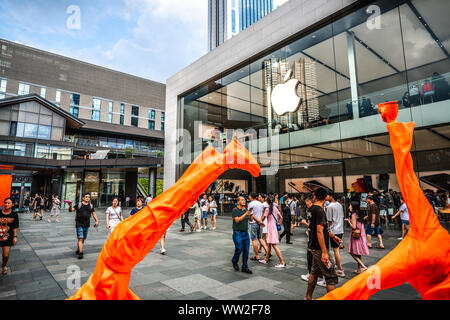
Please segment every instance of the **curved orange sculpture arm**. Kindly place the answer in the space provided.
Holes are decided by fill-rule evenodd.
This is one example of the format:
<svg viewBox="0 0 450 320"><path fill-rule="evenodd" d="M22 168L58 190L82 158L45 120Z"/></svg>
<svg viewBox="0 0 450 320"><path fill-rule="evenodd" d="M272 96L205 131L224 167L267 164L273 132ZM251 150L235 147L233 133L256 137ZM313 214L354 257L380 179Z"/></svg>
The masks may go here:
<svg viewBox="0 0 450 320"><path fill-rule="evenodd" d="M394 155L397 179L404 199L408 207L410 219L410 229L406 237L400 242L398 246L371 268L326 295L321 299L367 299L372 295L381 290L397 286L408 282L421 294L423 299L450 299L450 237L448 233L440 224L433 210L420 187L419 182L414 172L412 158L410 153L413 137L414 123L400 123L396 121L398 110L397 102L390 102L379 106L383 121L387 122L387 128L390 135L390 142Z"/></svg>
<svg viewBox="0 0 450 320"><path fill-rule="evenodd" d="M159 240L173 222L180 217L182 213L188 210L209 185L228 169L235 168L246 170L256 177L260 174L261 170L255 159L244 147L235 140L224 149L223 155L211 147L206 148L203 153L199 155L175 184L157 197L143 209L134 215L126 219L117 226L104 245L98 259L94 272L87 281L70 299L87 299L91 300L102 299L139 299L128 287L132 268L143 259Z"/></svg>

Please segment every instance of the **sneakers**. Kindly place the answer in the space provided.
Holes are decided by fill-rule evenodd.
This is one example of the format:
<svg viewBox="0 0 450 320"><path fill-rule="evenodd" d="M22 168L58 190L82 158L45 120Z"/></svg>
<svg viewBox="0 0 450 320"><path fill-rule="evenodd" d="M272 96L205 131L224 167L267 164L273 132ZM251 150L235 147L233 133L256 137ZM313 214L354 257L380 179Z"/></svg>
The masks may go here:
<svg viewBox="0 0 450 320"><path fill-rule="evenodd" d="M275 268L285 268L286 266L286 262L285 264L281 264L281 263L277 265L276 264Z"/></svg>
<svg viewBox="0 0 450 320"><path fill-rule="evenodd" d="M326 283L324 279L322 279L322 280L317 282L317 286L318 285L322 287L326 287Z"/></svg>
<svg viewBox="0 0 450 320"><path fill-rule="evenodd" d="M184 233L185 230L184 229L180 229L179 231L180 233Z"/></svg>
<svg viewBox="0 0 450 320"><path fill-rule="evenodd" d="M400 241L403 240L403 237L398 238L396 239Z"/></svg>
<svg viewBox="0 0 450 320"><path fill-rule="evenodd" d="M194 232L195 228L192 224L191 228L191 232Z"/></svg>
<svg viewBox="0 0 450 320"><path fill-rule="evenodd" d="M343 277L344 279L345 275L345 272L342 270L337 269L336 272L336 273L338 277Z"/></svg>
<svg viewBox="0 0 450 320"><path fill-rule="evenodd" d="M308 282L310 274L309 273L305 275L301 275L301 279L307 282Z"/></svg>
<svg viewBox="0 0 450 320"><path fill-rule="evenodd" d="M249 274L252 274L252 271L248 268L244 269L242 269L242 272Z"/></svg>
<svg viewBox="0 0 450 320"><path fill-rule="evenodd" d="M268 264L268 262L263 259L259 260L258 261L258 262L264 264Z"/></svg>
<svg viewBox="0 0 450 320"><path fill-rule="evenodd" d="M165 255L166 251L163 247L161 250L160 248L160 253L161 255Z"/></svg>
<svg viewBox="0 0 450 320"><path fill-rule="evenodd" d="M286 242L286 244L294 244L291 242Z"/></svg>
<svg viewBox="0 0 450 320"><path fill-rule="evenodd" d="M239 267L237 263L233 262L232 261L233 265L233 268L237 271L239 271Z"/></svg>
<svg viewBox="0 0 450 320"><path fill-rule="evenodd" d="M78 259L83 259L83 252L79 252L78 255Z"/></svg>
<svg viewBox="0 0 450 320"><path fill-rule="evenodd" d="M201 229L197 229L196 232L202 232L202 230Z"/></svg>
<svg viewBox="0 0 450 320"><path fill-rule="evenodd" d="M210 230L216 230L216 227L214 227Z"/></svg>

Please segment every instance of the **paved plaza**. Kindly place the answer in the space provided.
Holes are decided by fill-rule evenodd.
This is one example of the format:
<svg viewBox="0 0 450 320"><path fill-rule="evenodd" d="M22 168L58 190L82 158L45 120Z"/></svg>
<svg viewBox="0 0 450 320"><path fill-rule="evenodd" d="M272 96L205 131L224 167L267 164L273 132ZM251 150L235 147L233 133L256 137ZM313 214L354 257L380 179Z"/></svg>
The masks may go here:
<svg viewBox="0 0 450 320"><path fill-rule="evenodd" d="M249 267L253 272L252 276L232 269L231 259L234 249L230 217L218 217L217 227L215 231L192 232L179 233L180 221L176 221L167 233L166 246L167 254L162 256L159 252L159 244L134 268L131 275L130 288L142 299L158 300L165 299L184 299L191 300L214 299L253 300L303 300L308 284L300 279L300 275L307 273L306 256L306 248L307 238L304 227L294 229L293 245L287 245L284 241L279 245L288 267L280 270L273 268L278 262L275 256L269 265L263 265L257 262L249 261ZM81 272L81 285L85 282L94 270L98 255L107 238L104 210L96 209L101 224L97 231L91 226L84 250L84 259L78 260L75 255L76 247L76 240L74 224L74 213L62 212L59 223L47 223L48 212L43 221L32 221L32 214L20 214L20 226L17 245L12 248L8 275L0 277L0 299L20 300L37 299L64 299L70 296L77 290L68 289L68 278L72 275L71 271L78 267ZM420 295L410 285L407 284L377 293L372 299L403 299L411 300L420 299ZM374 249L370 250L370 256L362 258L366 265L373 265L398 243L397 237L401 234L398 230L387 230L384 235L386 250ZM351 273L356 267L356 263L344 248L342 255L346 278L340 278L339 286L356 275ZM317 286L313 298L318 298L326 293L325 288ZM347 247L349 231L347 228L344 240ZM130 210L125 210L125 218Z"/></svg>

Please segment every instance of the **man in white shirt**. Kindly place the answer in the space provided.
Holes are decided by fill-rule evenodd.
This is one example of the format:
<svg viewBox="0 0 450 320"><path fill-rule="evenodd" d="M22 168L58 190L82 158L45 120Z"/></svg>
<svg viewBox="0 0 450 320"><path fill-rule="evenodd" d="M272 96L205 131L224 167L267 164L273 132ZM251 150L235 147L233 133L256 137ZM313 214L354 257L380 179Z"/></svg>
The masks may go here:
<svg viewBox="0 0 450 320"><path fill-rule="evenodd" d="M250 259L256 261L261 260L258 249L258 241L264 249L267 256L268 248L265 242L262 237L263 225L266 225L262 221L264 206L261 202L257 200L257 194L253 191L249 196L250 203L248 204L248 208L253 214L252 218L249 224L250 231L253 248L255 256Z"/></svg>
<svg viewBox="0 0 450 320"><path fill-rule="evenodd" d="M330 192L327 197L329 203L326 209L326 214L329 227L330 244L333 249L336 262L336 274L340 277L346 277L341 263L340 248L343 243L342 240L344 232L344 212L343 208L341 204L335 200L335 195Z"/></svg>
<svg viewBox="0 0 450 320"><path fill-rule="evenodd" d="M396 218L399 214L402 224L402 237L401 237L396 240L403 240L406 234L409 229L410 224L409 223L409 212L405 202L404 201L402 197L400 198L401 204L399 210L392 218L392 220Z"/></svg>

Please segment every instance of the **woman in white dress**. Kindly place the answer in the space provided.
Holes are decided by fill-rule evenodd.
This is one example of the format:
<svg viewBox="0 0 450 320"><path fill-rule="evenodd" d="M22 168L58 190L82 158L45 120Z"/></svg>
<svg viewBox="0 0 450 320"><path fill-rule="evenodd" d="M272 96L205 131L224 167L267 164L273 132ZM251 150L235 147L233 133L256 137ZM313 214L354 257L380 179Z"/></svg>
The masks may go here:
<svg viewBox="0 0 450 320"><path fill-rule="evenodd" d="M116 226L123 220L122 210L120 206L118 206L119 200L118 202L118 198L114 198L112 201L112 206L108 207L105 213L106 219L106 227L108 231L109 236L113 231Z"/></svg>
<svg viewBox="0 0 450 320"><path fill-rule="evenodd" d="M52 198L52 205L50 213L50 216L48 220L48 223L50 223L53 216L54 214L55 216L55 222L57 223L59 222L60 206L61 203L58 195L53 195Z"/></svg>

